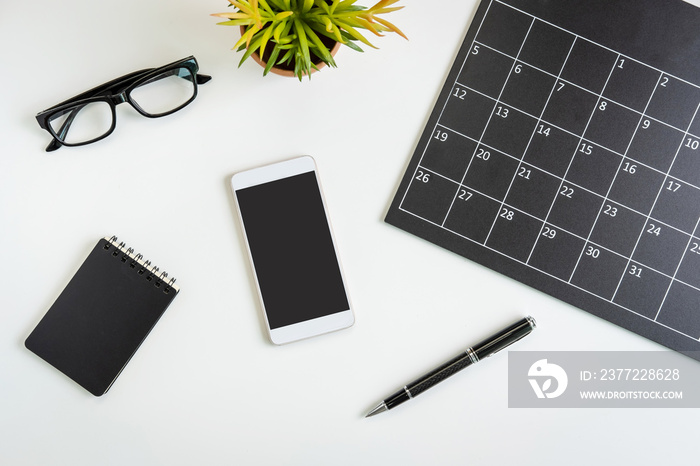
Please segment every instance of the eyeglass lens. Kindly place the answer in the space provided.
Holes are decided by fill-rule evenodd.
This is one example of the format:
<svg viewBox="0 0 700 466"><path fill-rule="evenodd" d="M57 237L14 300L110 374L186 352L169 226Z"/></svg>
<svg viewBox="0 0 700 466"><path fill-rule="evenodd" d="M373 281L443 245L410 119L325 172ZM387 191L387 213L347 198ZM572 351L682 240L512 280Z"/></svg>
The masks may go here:
<svg viewBox="0 0 700 466"><path fill-rule="evenodd" d="M133 103L137 105L147 114L151 116L158 116L179 109L191 101L195 94L195 79L190 70L184 67L168 70L155 76L136 87L130 92L130 96Z"/></svg>
<svg viewBox="0 0 700 466"><path fill-rule="evenodd" d="M108 133L111 129L113 124L113 115L111 107L109 103L104 101L97 101L68 108L54 114L48 119L54 134L62 141L69 144L77 144L97 139Z"/></svg>

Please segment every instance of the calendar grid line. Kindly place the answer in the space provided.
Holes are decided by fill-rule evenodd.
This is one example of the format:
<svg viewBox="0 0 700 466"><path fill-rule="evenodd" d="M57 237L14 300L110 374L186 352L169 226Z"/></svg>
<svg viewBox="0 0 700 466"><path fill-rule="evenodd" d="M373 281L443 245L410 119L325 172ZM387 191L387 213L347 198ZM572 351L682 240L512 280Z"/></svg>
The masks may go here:
<svg viewBox="0 0 700 466"><path fill-rule="evenodd" d="M519 158L502 150L479 141L452 128L438 122L435 127L441 127L468 140L475 142L488 149L497 151L510 158L516 160L520 160ZM631 157L626 157L630 160L643 167L660 174L666 175L665 172ZM584 137L582 141L589 143L614 154L620 157L624 156L600 144ZM700 187L672 175L668 175L671 179L682 183L696 190L700 190ZM552 173L532 162L523 161L527 164L536 168L546 174L559 178L561 177ZM567 133L576 137L581 137L546 121L547 125ZM603 197L594 191L579 185L577 186L597 196ZM575 185L576 183L569 182Z"/></svg>
<svg viewBox="0 0 700 466"><path fill-rule="evenodd" d="M657 321L657 320L665 302L669 292L674 282L676 282L676 276L683 262L692 242L693 237L692 235L689 239L683 254L675 270L668 287L665 293L661 303L655 316L653 321ZM700 223L700 218L699 218L695 225L693 232L696 232ZM682 284L684 282L678 281Z"/></svg>
<svg viewBox="0 0 700 466"><path fill-rule="evenodd" d="M586 239L586 244L588 244L598 221L603 210L603 207L608 199L613 186L622 167L627 154L643 120L647 109L655 94L658 85L663 75L661 73L656 84L647 102L644 110L641 114L634 133L627 146L625 153L619 163L615 174L609 186L597 215L591 227L588 235ZM574 274L575 274L583 255L583 250L582 250L569 278L569 283L573 278ZM618 60L621 58L618 54ZM626 269L621 273L624 274ZM653 211L653 206L650 211ZM630 257L631 260L632 255Z"/></svg>
<svg viewBox="0 0 700 466"><path fill-rule="evenodd" d="M683 140L679 146L668 170L667 175L662 186L659 190L653 203L650 212L651 213L656 205L660 196L663 191L665 183L668 178L668 174L672 169L678 155L683 145ZM633 256L639 244L641 238L644 233L644 228L639 235L636 242L632 252L632 256ZM691 121L688 126L688 130L692 126L693 122L697 116L700 109L700 103L696 108L695 112ZM621 278L616 288L612 299L614 299L617 294L619 289L622 282L622 278ZM650 216L651 215L647 215L645 226L649 222ZM658 318L658 311L655 319ZM629 260L627 266L629 268Z"/></svg>
<svg viewBox="0 0 700 466"><path fill-rule="evenodd" d="M546 125L568 134L577 138L582 138L582 141L592 144L611 153L620 157L625 157L625 155L605 146L600 143L570 131L547 120L541 119ZM666 175L667 173L657 168L647 164L632 157L627 157L636 163L656 172L661 174ZM440 126L473 141L477 142L479 141L455 130L438 121L435 127ZM498 103L497 100L470 87L456 82L455 84L463 88L474 92ZM531 118L536 119L538 118L512 105L506 104L515 110ZM700 187L672 175L668 175L674 179L680 181L696 189L700 189ZM685 132L646 115L647 119L654 120L671 128L685 134ZM497 150L505 155L518 160L519 158L502 150L489 146L492 150ZM685 136L697 137L690 133ZM486 145L481 142L482 145Z"/></svg>
<svg viewBox="0 0 700 466"><path fill-rule="evenodd" d="M490 115L482 132L474 152L462 178L462 185L466 177L469 172L469 168L474 158L474 155L478 149L478 144L480 144L492 119L497 106L504 91L507 85L508 80L512 74L515 67L515 62L513 62L505 82L501 87L501 89L495 104L491 111ZM459 190L457 190L447 211L443 220L442 225L445 223L459 194ZM533 18L518 51L518 57L532 28L535 23L535 19ZM465 60L465 64L468 58L468 56ZM454 88L454 83L452 87Z"/></svg>
<svg viewBox="0 0 700 466"><path fill-rule="evenodd" d="M422 153L413 175L409 181L409 185L405 192L403 197L399 205L402 205L409 190L414 178L419 165L422 161L429 146L429 143L425 145ZM491 0L488 4L481 21L476 31L475 38L481 29L493 3ZM449 101L449 96L445 101L439 115L433 128L431 134L435 132ZM468 58L468 54L463 61L460 68L460 73L469 58ZM470 48L475 44L473 39ZM454 84L451 85L454 87Z"/></svg>
<svg viewBox="0 0 700 466"><path fill-rule="evenodd" d="M596 109L600 103L600 100L607 84L615 69L615 65L614 64L608 75L605 83L602 89L595 106L589 117L585 127L579 140L573 155L561 180L557 192L561 192L561 189L566 178L576 157L576 154L579 150L581 144L595 113ZM530 250L527 262L531 261L532 255L538 244L542 231L542 227L539 234ZM545 221L546 223L550 216L555 203L556 201L550 205ZM616 64L620 56L619 53L615 63ZM568 282L571 283L571 277Z"/></svg>
<svg viewBox="0 0 700 466"><path fill-rule="evenodd" d="M687 334L679 330L656 321L636 311L595 293L591 291L572 283L567 283L567 281L524 262L514 258L498 250L482 244L470 238L452 230L445 228L438 224L422 217L410 211L401 208L399 209L407 214L418 218L437 227L441 228L468 241L475 243L482 247L486 248L492 252L517 262L522 265L537 271L551 278L566 284L605 301L622 309L630 312L638 316L662 326L692 340L698 340L698 338Z"/></svg>
<svg viewBox="0 0 700 466"><path fill-rule="evenodd" d="M574 237L584 242L588 242L617 256L624 259L631 259L631 261L643 266L654 272L669 278L673 277L642 262L632 259L632 257L618 252L602 244L587 239L555 223L549 222L532 214L507 203L503 203L510 208L522 214L542 223L551 225L558 230ZM420 166L423 170L428 171L437 176L458 185L461 188L467 189L471 192L479 195L498 203L500 201L487 194L466 185L460 183L428 168ZM696 240L700 241L700 236L693 234L689 234L670 225L664 224L662 221L654 220L659 224L675 230L684 235L689 237L689 241ZM446 230L454 232L455 231L443 225L435 224ZM430 222L430 220L414 213L415 216L423 220ZM700 288L687 284L689 286L700 290ZM405 212L411 212L403 208ZM536 270L541 270L535 267Z"/></svg>
<svg viewBox="0 0 700 466"><path fill-rule="evenodd" d="M534 18L548 25L584 40L601 48L624 57L627 59L648 67L656 71L664 74L677 80L694 87L700 89L700 85L695 84L691 82L678 77L640 61L630 56L627 56L615 50L597 42L586 38L552 23L542 19L506 3L500 0L494 0L494 2L512 9L532 18Z"/></svg>
<svg viewBox="0 0 700 466"><path fill-rule="evenodd" d="M501 203L501 209L503 207L517 175L520 167L522 166L523 160L529 148L533 138L536 133L538 126L541 122L548 105L555 90L556 86L556 80L550 91L546 101L542 109L526 146L521 157L517 159L519 163L517 168L503 197L503 201ZM562 72L565 67L573 49L576 44L576 39L574 39L570 47L566 57L559 69L557 79L560 77ZM499 217L496 217L493 222L484 242L486 244ZM526 37L523 41L523 46L527 39Z"/></svg>
<svg viewBox="0 0 700 466"><path fill-rule="evenodd" d="M419 164L418 167L435 175L457 185L462 188L468 189L478 194L495 202L501 202L500 200L478 190L470 186L460 182L424 166ZM652 217L651 220L660 225L671 229L684 235L688 235L700 240L700 238L677 227L656 218ZM505 204L511 208L533 219L541 222L545 222L544 218L538 216L523 210L506 202ZM618 205L628 210L633 213L643 217L648 215L638 211L617 201L611 199L610 202ZM591 194L600 198L605 197L581 186L567 180L568 184L578 189L583 190ZM546 222L571 235L581 239L586 240L583 237L567 230L553 222ZM543 169L542 172L556 178L562 178L546 172Z"/></svg>
<svg viewBox="0 0 700 466"><path fill-rule="evenodd" d="M564 83L572 86L594 96L599 96L594 92L580 85L563 78L559 75L555 75L549 72L527 62L521 59L518 59L485 44L475 40L474 43L500 54L512 60L520 62L539 72L543 73ZM641 115L643 113L620 102L604 95L605 100L621 107L633 113ZM650 115L646 115L647 118L655 122L682 133L686 132L684 130L664 121ZM493 98L476 90L471 88L467 85L456 82L462 87L478 93L488 98ZM674 76L662 72L641 62L634 60L638 63L660 73L661 75ZM506 104L524 113L533 118L537 118L512 105ZM696 135L692 133L687 134L694 138L700 138L700 135ZM558 129L574 134L563 128ZM624 58L630 59L628 56Z"/></svg>

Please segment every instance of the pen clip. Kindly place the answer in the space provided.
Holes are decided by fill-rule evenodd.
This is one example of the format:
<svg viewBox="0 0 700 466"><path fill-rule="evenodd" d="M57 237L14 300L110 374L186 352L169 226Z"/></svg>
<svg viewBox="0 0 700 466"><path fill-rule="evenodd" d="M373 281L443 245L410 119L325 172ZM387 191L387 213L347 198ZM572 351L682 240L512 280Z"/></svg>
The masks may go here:
<svg viewBox="0 0 700 466"><path fill-rule="evenodd" d="M527 333L520 336L508 344L508 345L501 347L495 351L491 353L486 356L488 358L494 355L499 352L515 343L529 334L530 333Z"/></svg>
<svg viewBox="0 0 700 466"><path fill-rule="evenodd" d="M536 326L535 320L531 317L527 317L523 319L486 339L474 346L473 349L479 359L487 358L518 341L531 333Z"/></svg>

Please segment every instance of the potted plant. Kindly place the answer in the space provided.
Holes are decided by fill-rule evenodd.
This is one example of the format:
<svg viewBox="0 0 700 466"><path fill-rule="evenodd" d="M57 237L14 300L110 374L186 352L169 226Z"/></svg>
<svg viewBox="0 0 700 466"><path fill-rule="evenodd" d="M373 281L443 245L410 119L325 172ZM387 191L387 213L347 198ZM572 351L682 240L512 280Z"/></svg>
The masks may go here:
<svg viewBox="0 0 700 466"><path fill-rule="evenodd" d="M364 29L379 37L386 32L393 32L407 38L396 26L380 16L403 8L402 6L391 6L400 0L381 0L370 8L355 5L356 0L229 0L231 7L235 8L235 12L212 14L228 19L219 25L239 26L243 34L234 47L239 51L246 50L238 66L251 56L264 66L264 76L277 67L285 71L280 73L295 76L300 80L325 65L336 67L333 56L341 44L361 52L357 41L376 49L358 29Z"/></svg>

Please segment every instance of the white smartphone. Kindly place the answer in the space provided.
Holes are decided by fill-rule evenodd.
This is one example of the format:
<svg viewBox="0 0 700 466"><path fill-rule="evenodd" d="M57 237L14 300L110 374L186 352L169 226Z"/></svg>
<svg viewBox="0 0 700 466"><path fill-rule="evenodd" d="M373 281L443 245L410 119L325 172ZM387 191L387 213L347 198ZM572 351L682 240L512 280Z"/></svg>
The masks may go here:
<svg viewBox="0 0 700 466"><path fill-rule="evenodd" d="M341 265L319 182L314 159L308 155L234 174L231 180L234 196L271 341L279 345L349 327L355 322Z"/></svg>

